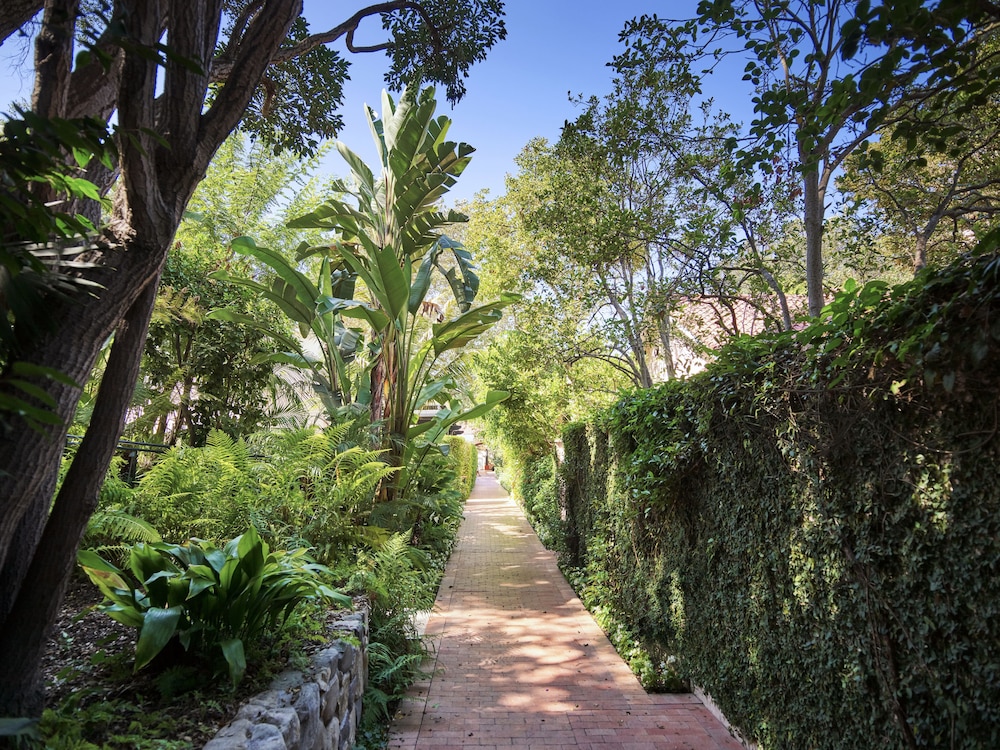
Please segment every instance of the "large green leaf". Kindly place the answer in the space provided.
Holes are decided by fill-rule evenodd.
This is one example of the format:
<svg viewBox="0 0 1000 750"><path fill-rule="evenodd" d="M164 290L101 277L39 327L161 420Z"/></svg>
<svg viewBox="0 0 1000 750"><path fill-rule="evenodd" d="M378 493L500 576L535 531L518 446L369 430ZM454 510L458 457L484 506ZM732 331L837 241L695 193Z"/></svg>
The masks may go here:
<svg viewBox="0 0 1000 750"><path fill-rule="evenodd" d="M209 274L209 278L222 281L247 288L255 291L263 297L275 303L287 317L302 326L310 323L314 315L310 307L297 298L293 287L288 287L279 279L275 279L271 285L267 286L250 279L234 276L226 271L216 271Z"/></svg>
<svg viewBox="0 0 1000 750"><path fill-rule="evenodd" d="M227 308L222 308L211 311L206 315L206 319L240 323L251 327L265 334L283 346L305 359L301 341L292 338L261 323L256 319Z"/></svg>
<svg viewBox="0 0 1000 750"><path fill-rule="evenodd" d="M374 176L371 170L358 155L341 142L338 141L336 145L338 151L342 157L348 164L355 176L360 191L371 200L374 200L375 194L375 181Z"/></svg>
<svg viewBox="0 0 1000 750"><path fill-rule="evenodd" d="M307 277L290 264L282 254L276 251L257 246L250 237L238 237L231 242L234 251L254 257L269 267L287 284L293 287L297 297L300 301L307 302L315 299L319 294L318 289Z"/></svg>
<svg viewBox="0 0 1000 750"><path fill-rule="evenodd" d="M137 643L135 657L135 670L137 671L150 662L167 644L177 631L177 627L180 621L182 610L182 606L175 606L163 609L156 607L148 609L145 614L143 623Z"/></svg>
<svg viewBox="0 0 1000 750"><path fill-rule="evenodd" d="M446 278L459 305L462 312L466 312L470 309L478 294L479 286L479 277L474 271L472 255L466 250L462 244L442 236L438 242L444 249L450 249L455 260L455 266L446 269L436 260L438 266Z"/></svg>
<svg viewBox="0 0 1000 750"><path fill-rule="evenodd" d="M390 246L386 246L375 254L376 267L387 306L387 311L391 319L399 320L406 309L409 301L410 285L394 249Z"/></svg>
<svg viewBox="0 0 1000 750"><path fill-rule="evenodd" d="M445 351L462 348L491 327L500 320L503 308L507 307L518 299L518 295L503 295L500 300L472 309L452 320L433 326L434 339L433 341L435 354L439 355Z"/></svg>
<svg viewBox="0 0 1000 750"><path fill-rule="evenodd" d="M389 317L382 311L363 301L329 297L320 299L317 309L321 313L336 312L346 317L365 321L377 331L384 329L389 323Z"/></svg>
<svg viewBox="0 0 1000 750"><path fill-rule="evenodd" d="M432 272L435 266L435 260L442 250L436 243L426 253L411 284L408 302L408 311L410 315L416 315L419 311L422 304L430 287Z"/></svg>
<svg viewBox="0 0 1000 750"><path fill-rule="evenodd" d="M240 682L246 670L247 666L243 641L237 637L220 642L220 647L227 663L231 681L234 686Z"/></svg>

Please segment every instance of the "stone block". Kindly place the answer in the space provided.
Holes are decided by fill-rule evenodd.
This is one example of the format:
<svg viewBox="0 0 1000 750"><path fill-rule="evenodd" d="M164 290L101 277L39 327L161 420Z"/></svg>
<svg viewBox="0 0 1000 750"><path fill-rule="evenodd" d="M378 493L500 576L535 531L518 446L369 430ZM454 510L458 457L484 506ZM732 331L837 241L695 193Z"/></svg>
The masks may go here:
<svg viewBox="0 0 1000 750"><path fill-rule="evenodd" d="M236 719L228 725L219 730L213 739L204 746L204 750L245 750L254 725L251 721L244 719Z"/></svg>
<svg viewBox="0 0 1000 750"><path fill-rule="evenodd" d="M268 724L256 724L252 731L251 736L246 745L246 750L292 750L285 742L281 732L278 727Z"/></svg>
<svg viewBox="0 0 1000 750"><path fill-rule="evenodd" d="M302 750L321 750L326 736L326 732L321 717L322 711L320 691L318 685L312 681L303 685L294 705L300 724L300 731L301 735L299 743Z"/></svg>
<svg viewBox="0 0 1000 750"><path fill-rule="evenodd" d="M261 718L261 722L275 726L280 732L285 744L289 748L297 748L301 734L299 718L295 709L289 706L269 709Z"/></svg>
<svg viewBox="0 0 1000 750"><path fill-rule="evenodd" d="M322 695L322 720L325 726L329 726L335 722L341 714L339 708L339 703L341 692L339 688L340 680L339 675L335 683Z"/></svg>
<svg viewBox="0 0 1000 750"><path fill-rule="evenodd" d="M342 673L350 673L354 667L357 657L357 648L353 646L350 646L345 649L339 660L339 668Z"/></svg>
<svg viewBox="0 0 1000 750"><path fill-rule="evenodd" d="M339 750L349 750L353 747L356 736L356 726L350 715L342 717L340 728L340 739Z"/></svg>

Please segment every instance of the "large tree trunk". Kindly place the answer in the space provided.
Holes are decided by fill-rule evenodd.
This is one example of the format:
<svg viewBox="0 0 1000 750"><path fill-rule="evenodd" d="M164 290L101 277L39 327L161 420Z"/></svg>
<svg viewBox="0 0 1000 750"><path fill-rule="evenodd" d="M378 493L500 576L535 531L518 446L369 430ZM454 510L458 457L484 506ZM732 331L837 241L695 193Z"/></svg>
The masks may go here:
<svg viewBox="0 0 1000 750"><path fill-rule="evenodd" d="M0 586L0 623L5 617L19 590L21 578L33 558L33 551L41 532L53 493L68 426L72 419L82 388L41 377L27 379L50 394L56 402L54 412L62 421L62 425L33 429L22 421L12 423L0 443L0 496L4 500L0 517L0 553L4 574ZM165 253L153 258L135 246L128 248L107 248L91 255L118 267L117 272L106 266L96 278L105 288L99 298L81 294L65 303L60 317L66 324L19 353L19 361L62 372L77 383L85 383L102 346L146 283L152 279ZM0 384L3 393L16 393L8 375ZM32 528L22 529L22 521L28 521Z"/></svg>
<svg viewBox="0 0 1000 750"><path fill-rule="evenodd" d="M58 608L75 553L119 437L146 332L156 283L187 202L220 144L237 125L259 80L301 9L301 0L270 0L251 23L234 57L232 72L207 111L203 108L221 20L222 0L120 0L118 11L131 45L106 79L116 87L119 131L127 135L120 142L121 178L109 227L97 248L84 258L97 266L86 274L104 287L95 295L84 294L55 306L56 331L34 340L16 354L19 361L65 373L76 385L42 377L21 378L51 395L61 424L35 429L13 416L0 439L0 651L5 656L0 671L0 715L37 714L37 675L43 637ZM67 429L101 346L128 314L127 325L114 349L107 389L101 386L98 409L67 483L49 514ZM73 92L67 67L55 60L39 69L48 78L35 87L50 103L49 112L65 111L83 115L79 102L66 100ZM163 67L141 48L152 50L162 35L164 18L172 54ZM0 377L0 393L21 395L9 366ZM48 0L54 17L73 5L72 0ZM102 107L109 97L94 96ZM46 36L47 43L67 37Z"/></svg>
<svg viewBox="0 0 1000 750"><path fill-rule="evenodd" d="M0 43L27 24L35 14L41 10L44 4L42 0L4 0L0 8Z"/></svg>
<svg viewBox="0 0 1000 750"><path fill-rule="evenodd" d="M146 332L156 296L158 276L151 280L126 315L117 332L106 370L102 379L90 425L59 491L19 593L0 633L0 648L5 655L0 680L0 714L10 716L37 716L43 707L43 692L37 669L51 626L58 612L68 580L74 567L75 553L88 520L96 508L99 492L118 439L124 426L124 417L137 379Z"/></svg>

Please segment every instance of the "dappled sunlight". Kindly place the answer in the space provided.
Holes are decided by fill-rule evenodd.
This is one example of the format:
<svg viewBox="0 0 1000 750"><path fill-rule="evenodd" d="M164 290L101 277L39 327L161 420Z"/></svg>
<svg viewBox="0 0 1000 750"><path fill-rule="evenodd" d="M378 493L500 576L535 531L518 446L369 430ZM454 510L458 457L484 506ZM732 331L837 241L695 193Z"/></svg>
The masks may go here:
<svg viewBox="0 0 1000 750"><path fill-rule="evenodd" d="M469 501L458 547L453 554L427 631L435 633L434 676L416 688L417 706L403 711L397 722L397 743L388 746L418 749L472 744L482 747L633 747L648 750L684 747L697 750L739 747L694 696L649 696L645 692L559 572L554 554L544 549L519 510L491 477L480 477L474 497Z"/></svg>

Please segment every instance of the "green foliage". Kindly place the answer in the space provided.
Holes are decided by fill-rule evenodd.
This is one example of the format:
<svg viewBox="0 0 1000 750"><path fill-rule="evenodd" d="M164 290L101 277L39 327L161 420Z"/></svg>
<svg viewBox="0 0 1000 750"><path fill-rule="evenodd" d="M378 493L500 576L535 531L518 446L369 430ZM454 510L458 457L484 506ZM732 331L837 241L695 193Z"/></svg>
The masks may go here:
<svg viewBox="0 0 1000 750"><path fill-rule="evenodd" d="M53 329L55 303L94 289L94 284L80 273L93 265L79 258L89 249L97 228L82 211L64 209L77 201L100 200L98 187L84 177L86 165L95 160L110 168L118 155L106 124L91 118L68 119L43 117L16 108L15 118L4 118L0 147L0 363L6 368L4 393L0 393L0 427L6 426L6 414L18 414L33 430L61 422L51 412L55 405L50 395L30 381L38 377L74 384L57 370L17 361L21 348Z"/></svg>
<svg viewBox="0 0 1000 750"><path fill-rule="evenodd" d="M455 468L455 480L453 486L463 497L467 497L471 493L476 481L478 466L478 452L475 444L458 435L444 437L443 445L447 446L447 451Z"/></svg>
<svg viewBox="0 0 1000 750"><path fill-rule="evenodd" d="M879 284L850 288L827 307L819 321L803 331L765 339L739 339L706 372L683 382L630 394L592 423L567 429L562 476L566 485L565 559L576 565L585 594L614 628L623 626L630 639L651 647L653 664L675 654L678 672L709 691L732 722L763 747L993 747L1000 739L1000 667L993 644L1000 638L998 443L995 425L1000 353L1000 256L979 255L891 290Z"/></svg>
<svg viewBox="0 0 1000 750"><path fill-rule="evenodd" d="M313 236L285 228L283 217L310 208L318 185L310 176L318 161L271 156L258 144L249 146L245 134L237 131L222 146L191 201L166 264L146 343L137 402L141 416L127 427L131 434L170 444L203 445L210 429L218 429L236 437L265 427L270 405L268 386L274 376L273 347L258 331L273 332L282 340L290 334L290 325L256 288L216 282L218 276L248 277L261 275L252 258L241 253L240 236L250 233L269 242L293 244ZM209 313L220 308L249 325L234 326ZM288 201L287 192L291 187L300 191L294 200Z"/></svg>
<svg viewBox="0 0 1000 750"><path fill-rule="evenodd" d="M253 463L247 443L243 440L235 440L224 433L213 430L203 448L179 447L170 449L141 479L123 510L146 520L167 539L181 539L193 536L209 539L231 539L242 531L252 521L255 510L263 505L258 498L258 488L252 471Z"/></svg>
<svg viewBox="0 0 1000 750"><path fill-rule="evenodd" d="M275 304L292 324L298 327L299 337L267 321L256 320L231 307L213 310L208 317L213 320L240 323L262 333L282 348L267 355L267 361L290 366L308 373L313 388L331 419L345 414L356 399L364 406L370 398L370 386L363 385L364 379L371 379L367 366L359 373L349 371L348 367L364 347L364 331L359 328L345 326L336 307L328 303L331 298L353 297L357 277L333 265L326 257L321 262L316 283L278 253L255 245L251 238L241 237L233 241L234 251L253 257L274 274L266 284L252 278L236 276L227 271L215 271L211 277L252 291ZM319 347L319 358L310 352L312 343Z"/></svg>
<svg viewBox="0 0 1000 750"><path fill-rule="evenodd" d="M519 499L527 517L546 546L559 548L559 542L563 537L558 480L554 457L550 454L531 458L523 463L513 487L513 495Z"/></svg>
<svg viewBox="0 0 1000 750"><path fill-rule="evenodd" d="M380 543L389 533L372 524L371 513L377 488L397 471L383 462L381 452L361 446L369 441L360 422L346 422L323 431L312 428L264 433L237 440L219 432L211 432L203 448L180 447L169 450L141 479L137 487L118 501L100 505L98 513L124 512L144 520L168 539L194 536L219 541L231 539L251 523L272 546L304 546L312 548L319 561L333 565L352 560L356 547Z"/></svg>
<svg viewBox="0 0 1000 750"><path fill-rule="evenodd" d="M253 527L221 548L194 539L182 545L159 543L136 545L130 550L128 572L116 567L90 550L81 550L78 555L80 565L106 598L100 609L115 620L139 629L135 658L135 670L146 667L175 637L185 651L224 658L232 684L239 683L246 669L245 646L283 623L294 609L306 600L320 598L345 606L351 601L322 582L321 574L327 570L310 559L304 549L272 552Z"/></svg>
<svg viewBox="0 0 1000 750"><path fill-rule="evenodd" d="M379 722L388 718L390 704L401 697L407 688L421 673L419 669L424 652L414 618L418 613L429 610L434 602L435 586L429 584L428 574L415 564L407 533L394 534L378 551L359 556L358 569L349 582L350 588L366 596L370 604L369 684L364 697L366 723Z"/></svg>
<svg viewBox="0 0 1000 750"><path fill-rule="evenodd" d="M446 140L451 121L443 116L435 118L436 102L433 88L418 93L407 89L397 103L384 92L382 117L369 108L368 117L383 172L378 176L352 151L340 143L337 148L352 170L353 186L340 181L333 186L338 194L314 211L291 222L291 227L330 230L337 235L332 243L299 253L330 255L332 265L351 282L326 294L319 307L324 312L363 321L371 328L370 390L362 402L369 402L373 422L381 426L388 464L401 467L396 485L385 485L384 499L390 499L397 493L406 496L418 467L452 424L480 416L507 397L504 392L487 392L483 402L466 409L454 378L446 371L460 352L494 325L515 297L504 295L497 301L473 307L480 284L466 249L440 232L448 225L467 220L455 211L441 212L437 203L470 163L472 146ZM431 276L435 271L447 280L457 311L438 306L437 321L427 319ZM445 404L430 421L412 424L415 413L429 403ZM354 281L363 284L364 294L354 298ZM345 201L340 195L350 196L357 206Z"/></svg>
<svg viewBox="0 0 1000 750"><path fill-rule="evenodd" d="M390 45L392 62L385 78L390 87L397 90L420 80L445 84L448 100L454 104L465 95L464 81L472 64L485 58L486 51L499 41L506 39L506 28L503 21L503 3L498 0L478 0L460 2L455 0L434 0L421 4L421 11L409 6L396 13L383 15L383 26L395 41ZM427 21L434 27L428 28Z"/></svg>
<svg viewBox="0 0 1000 750"><path fill-rule="evenodd" d="M41 117L30 111L16 110L17 118L5 120L0 145L0 186L0 230L2 238L2 265L14 276L19 267L41 268L28 255L33 248L30 243L45 243L56 237L70 238L90 236L97 229L85 216L59 210L60 204L52 205L37 187L42 184L55 194L70 198L100 199L97 186L82 177L84 169L94 157L110 169L118 153L106 124L91 118L65 119ZM64 157L68 151L74 158L68 163Z"/></svg>

